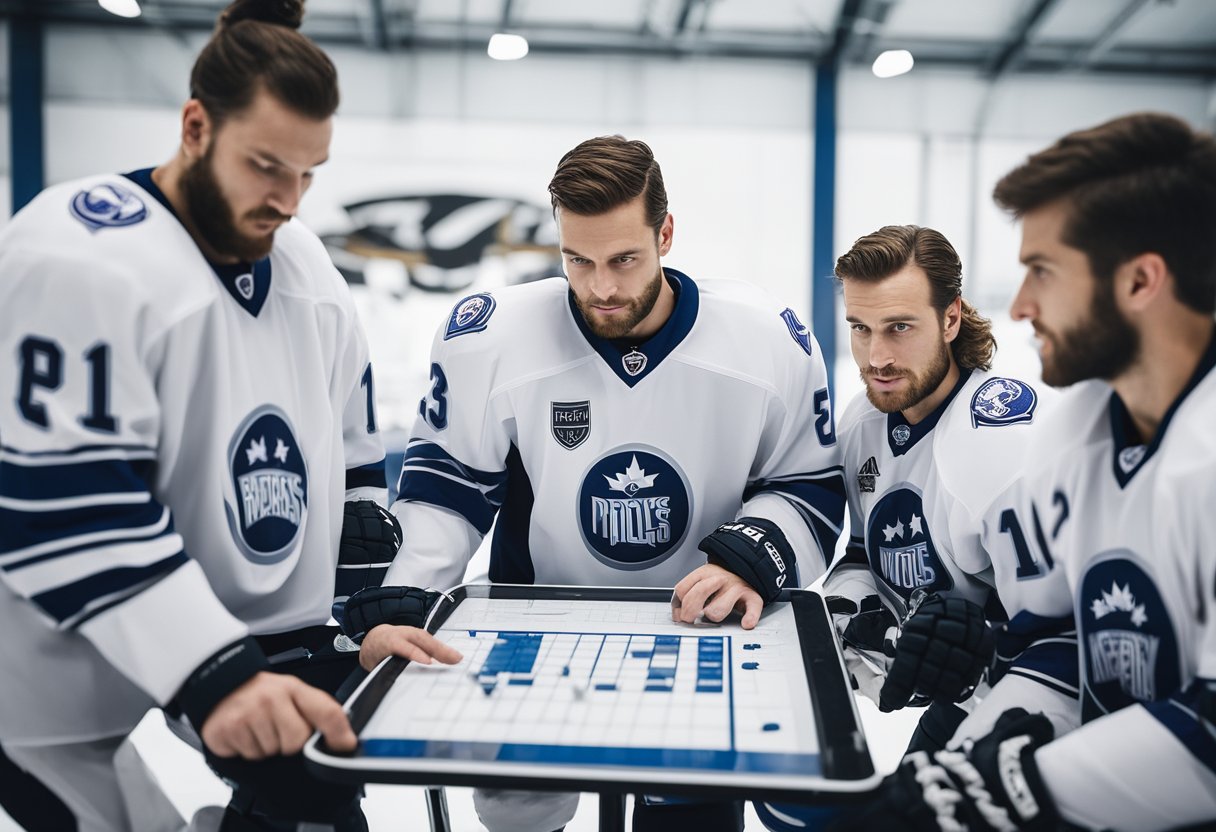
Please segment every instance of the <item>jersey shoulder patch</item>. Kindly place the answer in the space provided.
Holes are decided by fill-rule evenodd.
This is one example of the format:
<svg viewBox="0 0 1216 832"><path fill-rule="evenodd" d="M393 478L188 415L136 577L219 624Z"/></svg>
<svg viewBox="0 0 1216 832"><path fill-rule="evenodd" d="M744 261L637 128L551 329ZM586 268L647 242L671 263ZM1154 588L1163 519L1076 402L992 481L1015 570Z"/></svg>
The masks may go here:
<svg viewBox="0 0 1216 832"><path fill-rule="evenodd" d="M148 215L147 205L134 190L113 182L105 182L80 190L71 198L70 207L71 215L93 232L105 227L120 227L134 225L146 219Z"/></svg>
<svg viewBox="0 0 1216 832"><path fill-rule="evenodd" d="M794 340L807 355L812 355L810 331L798 318L793 308L786 307L780 314Z"/></svg>
<svg viewBox="0 0 1216 832"><path fill-rule="evenodd" d="M446 341L461 335L471 334L485 330L496 307L496 302L491 294L483 292L471 295L458 302L453 309L446 326L443 338Z"/></svg>
<svg viewBox="0 0 1216 832"><path fill-rule="evenodd" d="M1000 426L1032 421L1038 402L1038 396L1034 388L1025 382L1005 377L992 377L980 385L972 397L970 408L973 427L978 428L982 426Z"/></svg>

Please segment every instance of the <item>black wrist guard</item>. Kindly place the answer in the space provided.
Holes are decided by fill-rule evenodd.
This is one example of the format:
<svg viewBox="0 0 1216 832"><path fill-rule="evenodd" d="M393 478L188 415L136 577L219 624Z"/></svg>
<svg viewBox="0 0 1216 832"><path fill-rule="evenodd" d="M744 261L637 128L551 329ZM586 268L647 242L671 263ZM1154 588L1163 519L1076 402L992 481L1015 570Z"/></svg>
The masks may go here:
<svg viewBox="0 0 1216 832"><path fill-rule="evenodd" d="M969 696L992 661L995 647L995 637L985 618L982 608L968 600L933 595L920 604L904 624L895 646L895 656L880 694L880 711L887 712L904 707L915 693L932 700L961 701Z"/></svg>
<svg viewBox="0 0 1216 832"><path fill-rule="evenodd" d="M335 587L335 599L340 601L364 588L380 585L403 540L400 524L394 515L372 499L345 502Z"/></svg>
<svg viewBox="0 0 1216 832"><path fill-rule="evenodd" d="M269 669L270 665L261 648L252 636L248 636L223 648L204 661L185 681L174 699L175 703L190 721L196 731L201 731L204 722L216 705L230 693L261 671Z"/></svg>
<svg viewBox="0 0 1216 832"><path fill-rule="evenodd" d="M712 562L716 559L722 566L747 581L768 604L776 600L791 575L795 574L795 555L779 527L770 520L752 517L743 517L733 522L723 524L700 542L699 548L707 554Z"/></svg>
<svg viewBox="0 0 1216 832"><path fill-rule="evenodd" d="M340 620L343 632L354 641L360 642L369 631L380 624L388 624L423 628L428 613L431 607L440 596L439 592L404 586L366 588L354 594L346 601Z"/></svg>

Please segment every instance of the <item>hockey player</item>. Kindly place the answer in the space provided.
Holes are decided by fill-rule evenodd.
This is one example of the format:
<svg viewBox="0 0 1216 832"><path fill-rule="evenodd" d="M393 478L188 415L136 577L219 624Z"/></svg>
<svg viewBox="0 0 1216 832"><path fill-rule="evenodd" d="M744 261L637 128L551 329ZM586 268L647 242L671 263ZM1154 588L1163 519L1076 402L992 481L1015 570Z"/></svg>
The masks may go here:
<svg viewBox="0 0 1216 832"><path fill-rule="evenodd" d="M970 696L992 658L993 642L986 620L1004 621L1007 615L996 594L992 568L981 545L982 509L1013 479L1040 429L1044 407L1042 392L1023 380L1002 376L990 369L996 346L990 323L961 297L962 264L950 242L936 230L914 226L887 226L861 238L836 262L853 354L866 387L845 410L839 429L851 521L851 537L844 556L833 565L823 590L841 635L846 664L857 687L885 711L905 707L914 693L927 706L909 748L944 748L977 700ZM1051 619L1012 609L1022 641L1001 653L1014 664L997 688L1001 700L1035 696L1052 717L1069 726L1076 724L1076 655L1071 614ZM805 828L818 810L767 802L756 808L771 829Z"/></svg>
<svg viewBox="0 0 1216 832"><path fill-rule="evenodd" d="M566 276L462 299L435 336L427 392L405 457L394 514L401 520L405 542L385 581L390 584L449 586L460 582L467 563L496 516L489 575L494 582L681 587L681 618L721 620L739 607L745 627L754 626L764 600L823 573L839 533L845 500L824 368L815 340L794 314L745 283L697 280L659 264L672 246L674 228L659 167L647 145L615 136L587 140L563 157L550 184ZM555 830L573 814L578 795L481 794L478 809L490 830ZM639 799L634 829L741 829L739 804L648 806ZM383 627L370 630L363 650L373 647ZM749 577L742 581L719 562Z"/></svg>
<svg viewBox="0 0 1216 832"><path fill-rule="evenodd" d="M1072 386L1060 408L1070 416L1043 452L1028 475L997 500L985 523L985 536L997 573L1011 573L1020 592L1031 597L1061 574L1070 592L1079 634L1083 727L1054 739L1050 723L1016 708L1002 715L991 733L955 751L910 755L856 828L1051 829L1061 825L1134 830L1167 829L1216 822L1216 561L1210 541L1216 462L1209 415L1216 402L1216 342L1213 321L1216 293L1216 141L1170 116L1140 113L1066 136L1007 175L996 186L996 201L1023 221L1021 257L1028 270L1011 310L1015 318L1031 321L1039 339L1045 382Z"/></svg>
<svg viewBox="0 0 1216 832"><path fill-rule="evenodd" d="M319 240L292 218L317 166L326 159L338 95L334 68L323 52L297 32L303 6L290 0L239 0L228 8L194 66L176 157L158 168L90 178L47 188L0 233L0 565L0 659L7 670L0 705L0 739L8 759L46 786L62 805L55 818L14 811L39 829L68 817L82 830L172 830L182 824L124 738L151 706L182 713L202 737L209 764L237 785L221 829L263 829L269 818L365 829L357 788L327 784L307 776L298 751L315 728L336 748L352 748L357 740L332 692L356 665L356 648L325 626L334 597L340 547L355 559L349 574L368 573L375 554L396 549L388 512L360 499L383 500L383 452L374 419L371 365L350 297ZM387 649L417 658L459 659L427 633L403 627Z"/></svg>

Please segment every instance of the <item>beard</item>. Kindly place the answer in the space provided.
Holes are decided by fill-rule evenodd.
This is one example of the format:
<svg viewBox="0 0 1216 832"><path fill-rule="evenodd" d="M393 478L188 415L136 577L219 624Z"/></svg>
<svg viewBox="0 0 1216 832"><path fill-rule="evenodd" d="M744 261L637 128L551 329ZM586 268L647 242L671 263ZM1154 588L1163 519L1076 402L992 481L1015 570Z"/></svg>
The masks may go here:
<svg viewBox="0 0 1216 832"><path fill-rule="evenodd" d="M575 302L587 326L597 336L609 340L623 338L651 313L660 294L664 277L661 268L652 281L645 286L641 295L634 299L628 301L612 298L600 303L601 305L625 307L623 313L605 321L597 318L591 303L574 294Z"/></svg>
<svg viewBox="0 0 1216 832"><path fill-rule="evenodd" d="M181 178L181 187L190 222L203 242L219 255L236 258L240 261L252 263L267 256L273 247L274 232L259 236L249 236L238 230L232 208L223 195L213 169L212 146L205 155L187 168ZM247 213L244 218L252 220L275 220L284 221L291 219L267 206Z"/></svg>
<svg viewBox="0 0 1216 832"><path fill-rule="evenodd" d="M1088 317L1067 330L1055 335L1034 323L1035 332L1051 345L1050 354L1041 357L1043 382L1054 387L1065 387L1087 379L1112 380L1128 368L1138 355L1140 343L1139 333L1120 312L1114 302L1112 284L1106 282L1096 286Z"/></svg>
<svg viewBox="0 0 1216 832"><path fill-rule="evenodd" d="M943 340L940 350L929 365L919 374L907 369L891 366L878 370L871 368L861 371L861 378L866 384L866 395L873 406L882 413L891 413L903 411L914 406L938 389L949 373L950 365L950 346ZM890 379L899 377L907 378L907 383L902 391L876 392L867 381L868 378Z"/></svg>

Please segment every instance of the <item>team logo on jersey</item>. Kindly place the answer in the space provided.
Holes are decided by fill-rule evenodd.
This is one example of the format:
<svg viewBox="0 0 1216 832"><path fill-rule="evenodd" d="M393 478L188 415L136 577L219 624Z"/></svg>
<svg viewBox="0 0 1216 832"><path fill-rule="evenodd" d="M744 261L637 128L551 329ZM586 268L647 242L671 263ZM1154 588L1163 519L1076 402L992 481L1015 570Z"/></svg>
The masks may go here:
<svg viewBox="0 0 1216 832"><path fill-rule="evenodd" d="M875 480L880 474L875 457L871 455L858 471L857 477L860 492L875 492Z"/></svg>
<svg viewBox="0 0 1216 832"><path fill-rule="evenodd" d="M901 424L892 429L892 437L895 443L899 446L905 445L911 437L911 431L909 426Z"/></svg>
<svg viewBox="0 0 1216 832"><path fill-rule="evenodd" d="M140 222L148 216L146 205L134 192L118 184L106 183L78 192L72 199L70 205L71 213L81 222L92 231L105 227L119 227L132 225Z"/></svg>
<svg viewBox="0 0 1216 832"><path fill-rule="evenodd" d="M1130 474L1140 463L1144 458L1147 452L1147 445L1137 445L1125 448L1119 452L1117 459L1120 467L1124 474Z"/></svg>
<svg viewBox="0 0 1216 832"><path fill-rule="evenodd" d="M572 450L583 444L589 436L590 424L589 401L580 401L576 402L551 402L551 433L559 444L568 450Z"/></svg>
<svg viewBox="0 0 1216 832"><path fill-rule="evenodd" d="M632 377L636 376L645 370L648 362L646 355L635 349L621 357L624 370Z"/></svg>
<svg viewBox="0 0 1216 832"><path fill-rule="evenodd" d="M909 483L900 483L881 498L870 512L865 535L865 543L872 570L907 602L913 591L921 588L930 593L950 589L954 582L937 552L925 518L921 492Z"/></svg>
<svg viewBox="0 0 1216 832"><path fill-rule="evenodd" d="M1077 616L1084 668L1083 717L1088 720L1138 702L1154 701L1173 695L1181 685L1178 645L1168 611L1152 579L1137 562L1129 550L1117 550L1105 554L1088 568L1079 585Z"/></svg>
<svg viewBox="0 0 1216 832"><path fill-rule="evenodd" d="M809 329L801 323L796 314L791 308L787 308L780 314L795 341L807 355L811 355L812 351L811 344L811 339Z"/></svg>
<svg viewBox="0 0 1216 832"><path fill-rule="evenodd" d="M652 567L664 561L679 548L687 534L692 514L692 493L686 477L675 461L657 449L642 445L630 445L614 449L592 464L584 475L577 499L579 523L583 538L592 554L604 564L620 570L638 570Z"/></svg>
<svg viewBox="0 0 1216 832"><path fill-rule="evenodd" d="M496 307L496 302L490 293L478 293L465 298L459 302L452 310L444 335L444 340L484 330L487 326L488 322Z"/></svg>
<svg viewBox="0 0 1216 832"><path fill-rule="evenodd" d="M247 558L256 563L275 563L287 557L297 545L307 516L308 478L306 464L286 414L272 404L257 409L247 417L235 433L229 448L229 463L235 499L224 501L230 530L238 547Z"/></svg>
<svg viewBox="0 0 1216 832"><path fill-rule="evenodd" d="M981 425L996 426L1032 421L1037 402L1037 395L1032 387L1022 382L1007 378L992 378L981 386L973 396L971 404L973 428Z"/></svg>
<svg viewBox="0 0 1216 832"><path fill-rule="evenodd" d="M234 282L235 287L242 298L247 301L251 300L254 294L255 288L255 281L252 273L245 273L237 277Z"/></svg>

